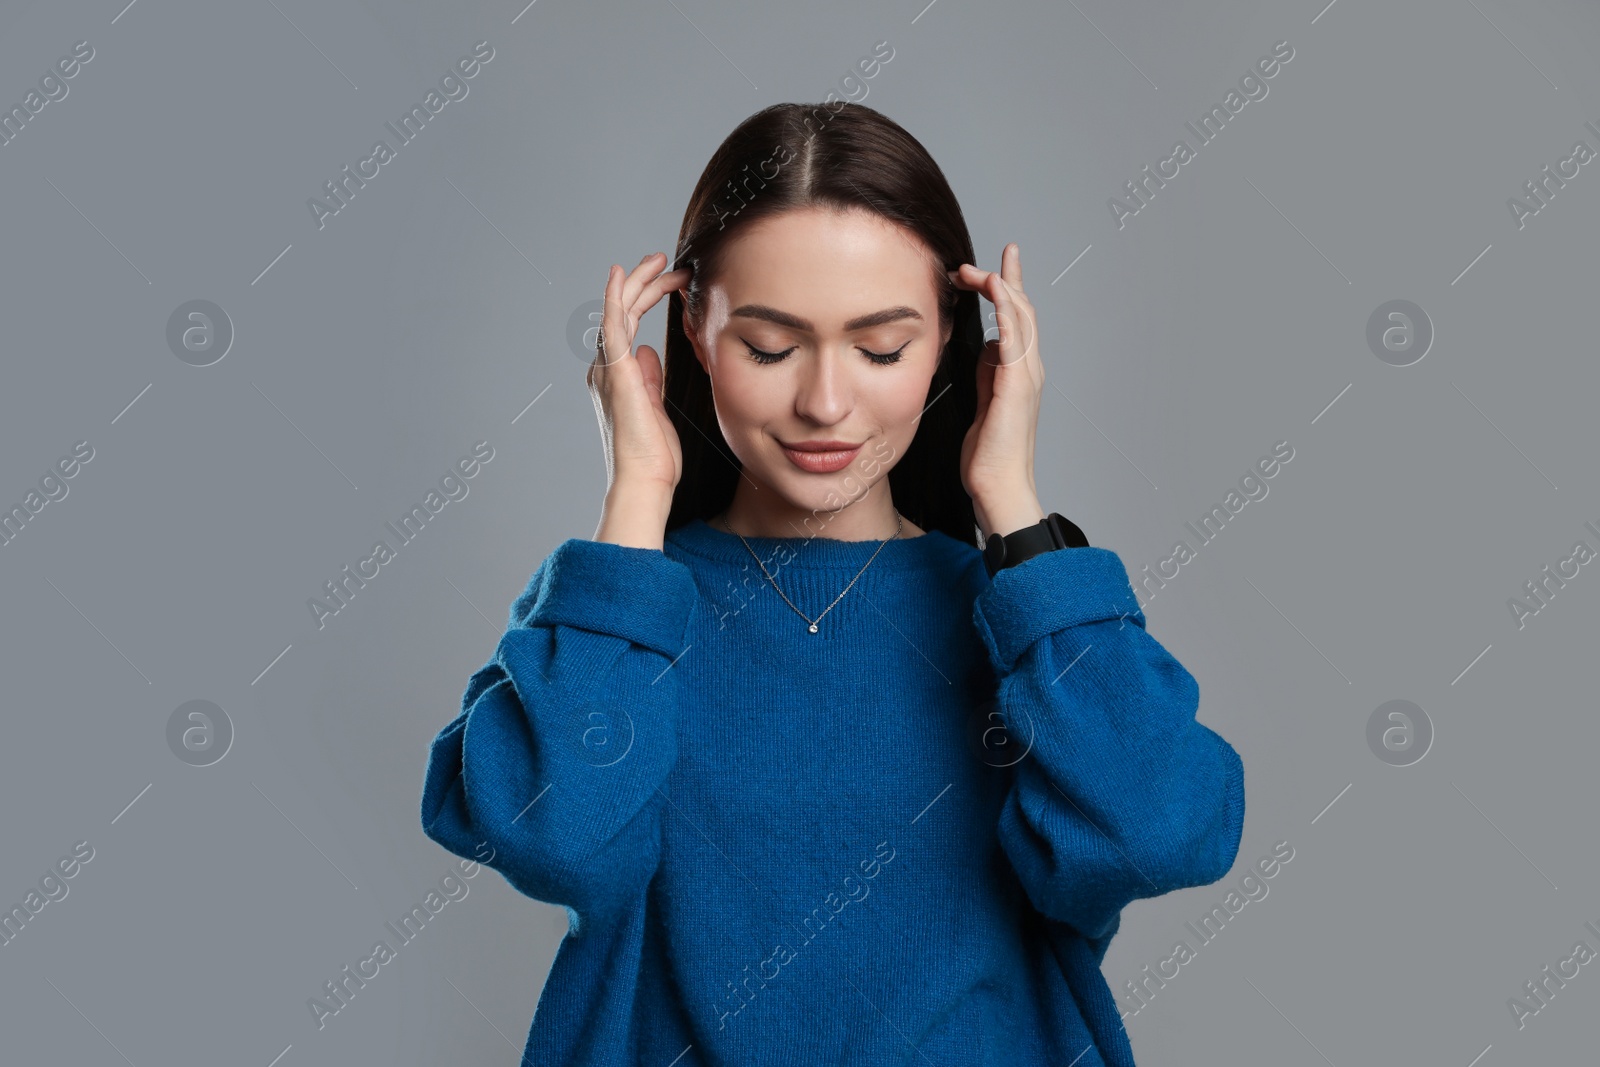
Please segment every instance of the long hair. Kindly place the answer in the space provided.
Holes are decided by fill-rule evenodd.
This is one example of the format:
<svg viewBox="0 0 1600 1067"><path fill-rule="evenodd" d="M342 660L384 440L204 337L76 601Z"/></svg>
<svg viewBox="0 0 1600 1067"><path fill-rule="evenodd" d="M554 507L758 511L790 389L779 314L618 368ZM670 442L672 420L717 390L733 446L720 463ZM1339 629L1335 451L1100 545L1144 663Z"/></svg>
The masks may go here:
<svg viewBox="0 0 1600 1067"><path fill-rule="evenodd" d="M673 496L666 527L668 532L697 518L708 519L730 505L742 470L717 424L710 378L697 360L683 326L684 307L700 323L707 291L720 270L724 247L733 235L760 219L801 208L863 209L910 229L936 258L940 329L950 326L912 443L887 474L896 509L925 530L936 530L977 547L974 508L961 482L960 449L977 410L976 369L984 341L978 293L957 288L944 273L973 260L973 247L960 206L939 167L921 144L899 125L873 108L842 100L833 104L777 103L753 114L732 131L710 158L694 189L683 218L673 266L693 269L689 287L669 294L662 388L682 448L683 472Z"/></svg>

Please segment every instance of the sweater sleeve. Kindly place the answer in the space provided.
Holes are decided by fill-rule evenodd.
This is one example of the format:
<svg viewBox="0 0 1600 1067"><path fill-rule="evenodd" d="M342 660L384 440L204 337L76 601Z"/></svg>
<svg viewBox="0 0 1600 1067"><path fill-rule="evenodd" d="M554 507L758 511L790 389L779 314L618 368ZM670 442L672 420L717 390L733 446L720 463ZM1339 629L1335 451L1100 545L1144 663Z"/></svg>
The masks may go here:
<svg viewBox="0 0 1600 1067"><path fill-rule="evenodd" d="M1244 815L1243 763L1224 738L1195 720L1200 690L1191 674L1148 632L1118 555L1101 547L1052 550L1000 571L974 601L973 618L998 679L995 698L1006 732L1025 748L1001 811L998 839L1037 909L1092 939L1114 932L1122 908L1133 900L1218 881L1231 868L1239 847Z"/></svg>
<svg viewBox="0 0 1600 1067"><path fill-rule="evenodd" d="M562 543L544 560L510 609L508 624L491 659L470 676L457 717L433 739L425 771L421 815L425 835L454 853L497 869L520 893L571 908L581 916L622 906L653 877L660 855L661 786L675 763L680 671L669 669L680 654L697 591L688 568L660 551L573 538Z"/></svg>

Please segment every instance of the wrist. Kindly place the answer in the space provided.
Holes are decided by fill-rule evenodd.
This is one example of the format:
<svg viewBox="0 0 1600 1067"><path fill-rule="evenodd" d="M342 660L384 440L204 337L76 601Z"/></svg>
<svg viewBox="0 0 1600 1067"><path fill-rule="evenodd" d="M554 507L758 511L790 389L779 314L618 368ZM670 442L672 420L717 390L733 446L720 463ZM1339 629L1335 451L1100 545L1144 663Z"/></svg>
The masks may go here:
<svg viewBox="0 0 1600 1067"><path fill-rule="evenodd" d="M1000 570L1022 564L1038 555L1060 549L1088 547L1087 537L1077 525L1062 515L1054 512L1039 522L1012 532L1000 534L986 539L982 552L983 562L991 579L995 578Z"/></svg>
<svg viewBox="0 0 1600 1067"><path fill-rule="evenodd" d="M1003 536L1033 525L1044 519L1046 514L1032 490L974 503L976 517L986 539L995 536Z"/></svg>
<svg viewBox="0 0 1600 1067"><path fill-rule="evenodd" d="M593 540L634 547L660 550L664 548L664 532L672 501L672 492L652 485L627 485L616 483L607 491L602 508L602 515Z"/></svg>

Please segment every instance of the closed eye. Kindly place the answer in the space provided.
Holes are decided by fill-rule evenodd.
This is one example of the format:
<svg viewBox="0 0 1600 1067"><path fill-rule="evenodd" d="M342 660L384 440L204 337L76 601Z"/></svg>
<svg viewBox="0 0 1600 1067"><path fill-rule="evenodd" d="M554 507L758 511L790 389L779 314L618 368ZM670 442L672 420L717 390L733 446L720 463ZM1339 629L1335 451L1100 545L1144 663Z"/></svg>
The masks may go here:
<svg viewBox="0 0 1600 1067"><path fill-rule="evenodd" d="M753 360L760 364L771 364L781 361L799 346L793 346L779 352L766 352L741 339L748 349ZM876 365L891 365L900 361L904 349L910 344L909 340L900 348L888 353L878 353L858 346L858 350Z"/></svg>

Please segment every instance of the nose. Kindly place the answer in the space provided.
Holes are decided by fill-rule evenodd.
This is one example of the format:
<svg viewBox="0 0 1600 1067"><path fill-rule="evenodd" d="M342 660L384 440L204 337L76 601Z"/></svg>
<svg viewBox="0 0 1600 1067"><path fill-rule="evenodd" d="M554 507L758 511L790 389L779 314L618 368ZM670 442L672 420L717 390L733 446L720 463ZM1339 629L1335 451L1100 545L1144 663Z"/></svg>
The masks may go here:
<svg viewBox="0 0 1600 1067"><path fill-rule="evenodd" d="M795 411L798 416L816 425L833 425L842 421L853 408L852 388L848 373L837 353L822 349L807 360L799 376L795 399Z"/></svg>

